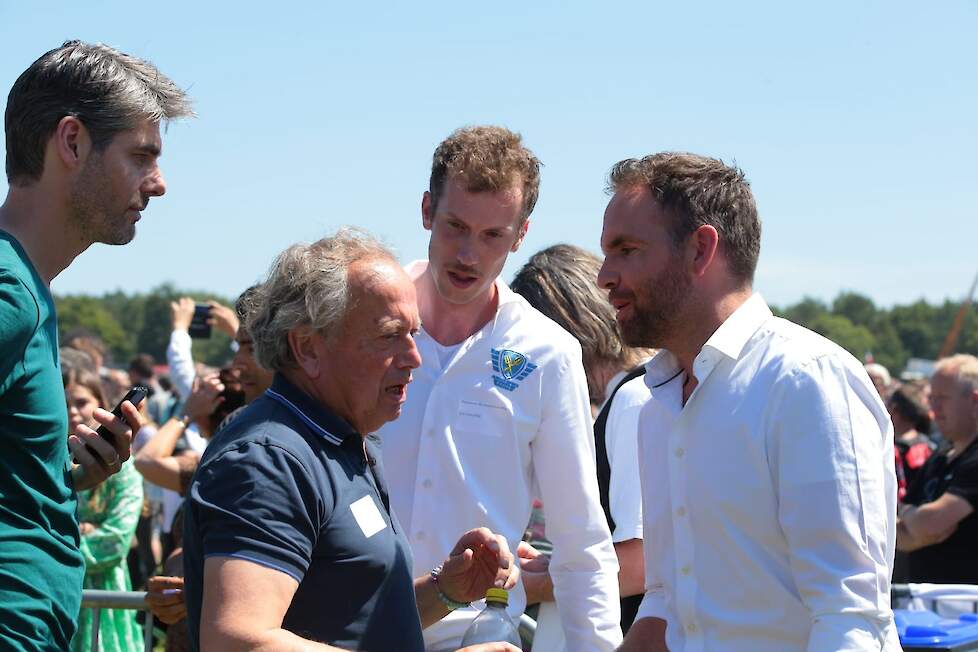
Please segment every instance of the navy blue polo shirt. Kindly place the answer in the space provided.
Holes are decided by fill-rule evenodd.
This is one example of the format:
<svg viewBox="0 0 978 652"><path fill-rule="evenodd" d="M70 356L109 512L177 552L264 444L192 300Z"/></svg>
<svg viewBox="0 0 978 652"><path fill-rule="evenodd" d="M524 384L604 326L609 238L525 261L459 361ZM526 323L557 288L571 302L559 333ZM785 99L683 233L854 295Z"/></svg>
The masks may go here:
<svg viewBox="0 0 978 652"><path fill-rule="evenodd" d="M409 546L391 512L380 462L368 464L363 452L363 438L351 426L277 374L272 386L211 441L194 476L186 500L184 544L188 622L193 649L198 651L204 562L207 557L235 557L286 573L300 583L283 621L284 628L304 638L354 650L424 650L411 573L413 565ZM379 460L378 450L367 440L367 451L372 460Z"/></svg>

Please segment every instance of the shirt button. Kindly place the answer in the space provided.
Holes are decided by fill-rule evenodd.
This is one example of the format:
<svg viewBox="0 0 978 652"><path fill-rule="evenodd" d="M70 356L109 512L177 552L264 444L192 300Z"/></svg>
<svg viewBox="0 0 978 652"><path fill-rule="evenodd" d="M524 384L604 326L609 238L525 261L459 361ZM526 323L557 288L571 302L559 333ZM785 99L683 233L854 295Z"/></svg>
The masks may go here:
<svg viewBox="0 0 978 652"><path fill-rule="evenodd" d="M431 488L433 482L429 479L425 479L422 484L424 488Z"/></svg>
<svg viewBox="0 0 978 652"><path fill-rule="evenodd" d="M675 450L675 453L677 457L682 458L685 453L685 449L681 447Z"/></svg>
<svg viewBox="0 0 978 652"><path fill-rule="evenodd" d="M422 541L424 540L426 536L425 532L421 531L416 533L415 538L418 541Z"/></svg>
<svg viewBox="0 0 978 652"><path fill-rule="evenodd" d="M686 516L686 511L684 507L679 507L676 511L677 516L682 517Z"/></svg>
<svg viewBox="0 0 978 652"><path fill-rule="evenodd" d="M687 632L691 634L696 633L697 629L697 626L693 623L689 623L686 628Z"/></svg>
<svg viewBox="0 0 978 652"><path fill-rule="evenodd" d="M685 576L686 576L690 575L691 571L691 567L688 565L681 567L681 573Z"/></svg>

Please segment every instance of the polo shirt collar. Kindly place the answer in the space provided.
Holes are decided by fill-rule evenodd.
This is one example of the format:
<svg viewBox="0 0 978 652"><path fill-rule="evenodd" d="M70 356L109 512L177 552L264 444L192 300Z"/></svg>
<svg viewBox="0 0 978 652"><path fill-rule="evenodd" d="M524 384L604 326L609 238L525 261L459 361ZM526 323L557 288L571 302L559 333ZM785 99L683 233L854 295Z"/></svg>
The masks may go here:
<svg viewBox="0 0 978 652"><path fill-rule="evenodd" d="M339 446L348 438L355 436L359 438L360 434L349 424L331 410L314 399L290 382L281 373L276 373L271 386L265 393L267 397L281 404L293 413L314 432L330 443Z"/></svg>

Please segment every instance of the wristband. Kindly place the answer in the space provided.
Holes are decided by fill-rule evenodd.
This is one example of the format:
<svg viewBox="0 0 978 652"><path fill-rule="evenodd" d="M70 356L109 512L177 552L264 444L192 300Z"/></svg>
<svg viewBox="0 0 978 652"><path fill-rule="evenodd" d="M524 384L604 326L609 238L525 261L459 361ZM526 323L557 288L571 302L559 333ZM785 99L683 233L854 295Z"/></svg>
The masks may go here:
<svg viewBox="0 0 978 652"><path fill-rule="evenodd" d="M440 565L431 570L430 574L435 586L439 600L451 611L468 607L470 606L471 602L460 602L453 600L444 593L441 588L438 581L438 577L442 570L442 565Z"/></svg>

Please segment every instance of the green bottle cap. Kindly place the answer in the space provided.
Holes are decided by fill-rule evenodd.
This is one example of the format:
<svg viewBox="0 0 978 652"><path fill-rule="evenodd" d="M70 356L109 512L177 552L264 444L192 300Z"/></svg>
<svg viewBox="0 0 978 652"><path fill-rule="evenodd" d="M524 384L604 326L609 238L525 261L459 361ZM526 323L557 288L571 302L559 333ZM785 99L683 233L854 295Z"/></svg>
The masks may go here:
<svg viewBox="0 0 978 652"><path fill-rule="evenodd" d="M495 602L508 605L508 590L497 588L491 588L486 591L485 598L487 602Z"/></svg>

